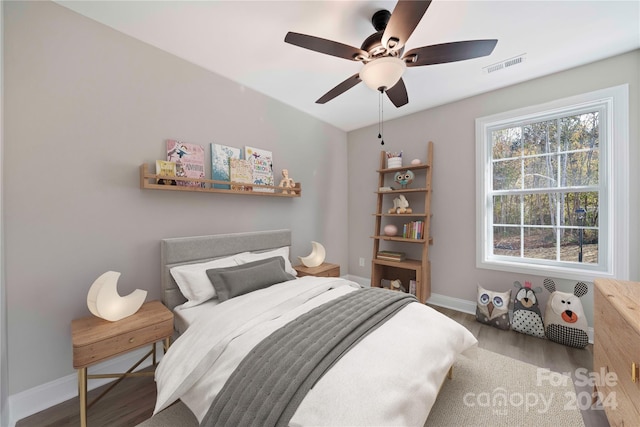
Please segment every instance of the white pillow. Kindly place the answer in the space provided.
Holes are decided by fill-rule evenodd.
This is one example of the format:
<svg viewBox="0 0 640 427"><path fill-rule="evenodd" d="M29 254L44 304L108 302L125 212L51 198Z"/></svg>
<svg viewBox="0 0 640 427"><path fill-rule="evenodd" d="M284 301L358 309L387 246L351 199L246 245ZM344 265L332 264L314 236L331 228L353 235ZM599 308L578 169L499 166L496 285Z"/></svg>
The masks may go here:
<svg viewBox="0 0 640 427"><path fill-rule="evenodd" d="M181 292L188 301L182 305L183 308L192 307L198 305L215 297L216 293L214 288L206 273L206 269L230 267L239 265L236 259L236 255L228 257L225 257L202 263L182 265L171 268L170 272L177 284Z"/></svg>
<svg viewBox="0 0 640 427"><path fill-rule="evenodd" d="M297 272L292 266L289 259L289 247L285 246L277 249L271 250L264 252L247 252L236 255L236 259L239 265L254 261L260 260L277 256L283 257L285 262L285 271L293 276L297 276Z"/></svg>

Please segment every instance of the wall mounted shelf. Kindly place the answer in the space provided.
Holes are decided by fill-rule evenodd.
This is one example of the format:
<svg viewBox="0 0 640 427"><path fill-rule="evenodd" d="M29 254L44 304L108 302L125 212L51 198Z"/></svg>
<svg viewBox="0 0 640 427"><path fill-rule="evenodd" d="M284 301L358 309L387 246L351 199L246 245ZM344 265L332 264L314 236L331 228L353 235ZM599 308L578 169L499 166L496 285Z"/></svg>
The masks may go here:
<svg viewBox="0 0 640 427"><path fill-rule="evenodd" d="M173 191L182 191L208 193L214 193L246 195L292 198L297 197L301 197L301 183L296 183L294 187L284 189L283 187L264 185L259 185L226 181L180 177L169 177L155 174L149 172L149 168L147 164L140 165L140 189L147 189ZM213 184L248 186L255 188L273 189L275 192L267 192L217 188L213 188ZM173 185L158 184L157 179L162 179L198 183L204 183L206 187L192 187ZM285 189L288 193L284 193Z"/></svg>

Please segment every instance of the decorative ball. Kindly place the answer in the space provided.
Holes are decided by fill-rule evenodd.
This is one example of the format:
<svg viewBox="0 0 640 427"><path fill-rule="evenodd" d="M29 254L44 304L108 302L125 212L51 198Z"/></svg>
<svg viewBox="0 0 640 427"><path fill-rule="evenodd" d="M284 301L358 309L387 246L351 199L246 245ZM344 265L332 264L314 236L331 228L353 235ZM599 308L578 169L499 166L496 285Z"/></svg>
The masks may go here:
<svg viewBox="0 0 640 427"><path fill-rule="evenodd" d="M421 160L416 158L411 161L411 165L417 165L421 164Z"/></svg>
<svg viewBox="0 0 640 427"><path fill-rule="evenodd" d="M392 224L388 224L390 225L386 225L383 230L385 235L389 236L393 236L397 235L398 230L396 226Z"/></svg>

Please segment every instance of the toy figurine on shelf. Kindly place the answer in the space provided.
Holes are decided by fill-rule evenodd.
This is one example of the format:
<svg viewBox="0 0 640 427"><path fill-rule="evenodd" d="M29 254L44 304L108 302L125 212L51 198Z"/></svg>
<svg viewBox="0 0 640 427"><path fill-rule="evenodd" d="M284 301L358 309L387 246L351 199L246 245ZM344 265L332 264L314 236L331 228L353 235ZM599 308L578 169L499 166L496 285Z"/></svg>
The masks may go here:
<svg viewBox="0 0 640 427"><path fill-rule="evenodd" d="M290 178L288 173L288 169L284 169L283 168L282 173L283 178L281 180L279 184L279 187L288 188L294 188L295 186L295 181L291 178ZM285 189L281 192L284 194L295 194L295 192L293 191L289 191Z"/></svg>
<svg viewBox="0 0 640 427"><path fill-rule="evenodd" d="M388 211L389 214L408 214L412 213L412 209L409 207L409 203L404 195L400 195L393 200L394 206L390 209Z"/></svg>
<svg viewBox="0 0 640 427"><path fill-rule="evenodd" d="M394 181L401 185L402 188L406 188L408 185L412 183L415 177L414 173L410 170L406 170L408 171L401 172L397 172L394 176Z"/></svg>
<svg viewBox="0 0 640 427"><path fill-rule="evenodd" d="M399 279L395 279L397 280L391 280L390 285L390 289L392 290L404 292L407 292L407 289L404 287Z"/></svg>

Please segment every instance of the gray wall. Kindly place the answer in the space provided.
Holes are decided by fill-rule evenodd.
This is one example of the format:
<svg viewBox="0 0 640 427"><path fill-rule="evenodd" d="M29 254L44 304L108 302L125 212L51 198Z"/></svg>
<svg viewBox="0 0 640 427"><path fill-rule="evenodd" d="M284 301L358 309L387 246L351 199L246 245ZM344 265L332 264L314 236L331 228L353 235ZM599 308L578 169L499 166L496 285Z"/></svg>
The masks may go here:
<svg viewBox="0 0 640 427"><path fill-rule="evenodd" d="M6 283L9 328L8 332L9 394L13 394L73 373L70 321L89 314L85 299L91 283L107 269L122 272L118 287L123 296L137 288L149 290L147 300L159 299L159 239L169 237L286 228L293 230L292 256L309 254L312 240L325 244L328 260L347 267L347 190L343 180L347 175L346 133L278 102L90 20L51 2L3 2L5 33L5 123L4 192ZM164 158L167 137L208 146L212 141L238 147L246 145L272 150L278 179L282 168L289 168L291 177L303 184L301 199L140 190L138 165Z"/></svg>
<svg viewBox="0 0 640 427"><path fill-rule="evenodd" d="M637 222L639 203L638 189L640 158L640 145L638 139L638 130L640 79L640 50L627 54L438 107L384 123L385 146L381 147L377 139L377 125L350 132L348 136L349 171L349 273L369 278L372 247L371 236L374 230L375 190L377 183L375 170L378 166L380 150L398 151L403 150L407 159L425 158L426 140L434 141L433 185L431 234L435 240L430 252L432 271L432 293L475 302L477 282L490 289L506 290L512 287L514 280L531 280L535 286L542 286L543 277L527 277L516 274L475 268L475 122L476 118L621 84L629 83L629 94L631 197L630 204L631 280L640 280L638 262L640 233ZM590 286L590 292L582 299L591 325L593 292ZM571 292L575 283L567 280L556 280L558 287ZM358 266L358 257L366 257L365 268ZM547 300L545 290L542 305Z"/></svg>
<svg viewBox="0 0 640 427"><path fill-rule="evenodd" d="M1 175L0 177L0 425L8 425L8 372L7 343L7 326L6 303L4 272L4 246L3 232L4 234L3 208L4 204L3 199L3 183ZM3 53L3 46L4 34L2 30L3 14L3 7L0 6L0 69L1 69L4 56ZM0 164L1 166L3 161L4 141L4 132L0 130ZM0 129L4 130L4 124L3 120L4 102L0 101L0 125ZM0 99L4 101L3 81L0 81Z"/></svg>

